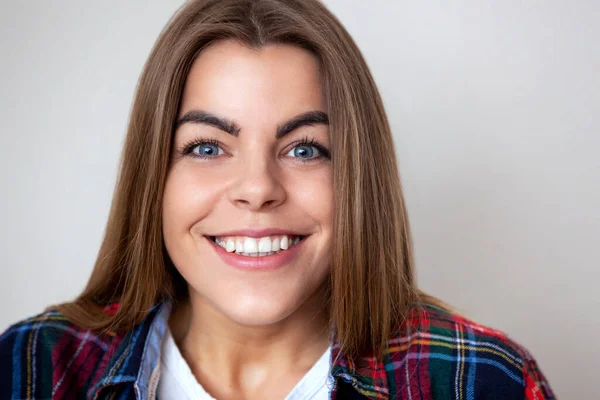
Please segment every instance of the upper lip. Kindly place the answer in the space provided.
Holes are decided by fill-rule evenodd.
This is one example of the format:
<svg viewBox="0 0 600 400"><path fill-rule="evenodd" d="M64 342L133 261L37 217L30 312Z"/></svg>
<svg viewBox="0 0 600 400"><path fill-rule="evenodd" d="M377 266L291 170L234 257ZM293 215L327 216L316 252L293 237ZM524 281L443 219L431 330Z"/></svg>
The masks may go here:
<svg viewBox="0 0 600 400"><path fill-rule="evenodd" d="M273 228L253 229L247 228L249 229L240 229L223 232L218 233L209 235L210 236L220 237L235 236L243 236L256 238L267 237L265 236L283 235L306 236L306 234L291 231L287 229Z"/></svg>

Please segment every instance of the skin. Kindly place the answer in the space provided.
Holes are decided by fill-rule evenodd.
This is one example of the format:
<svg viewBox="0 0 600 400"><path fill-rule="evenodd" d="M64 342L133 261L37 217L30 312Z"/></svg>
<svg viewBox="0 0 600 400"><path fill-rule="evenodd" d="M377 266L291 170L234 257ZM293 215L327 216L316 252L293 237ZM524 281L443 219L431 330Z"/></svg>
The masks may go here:
<svg viewBox="0 0 600 400"><path fill-rule="evenodd" d="M240 128L237 137L211 125L189 122L181 124L175 132L172 160L164 194L163 211L163 234L169 256L189 285L189 301L174 309L169 323L175 340L197 379L212 396L221 399L282 399L326 350L330 336L323 286L329 272L333 221L333 189L331 160L309 144L300 144L304 139L315 140L329 151L328 125L324 122L301 126L276 139L277 128L300 114L312 111L327 113L318 61L310 52L291 45L268 45L255 51L233 41L220 41L205 48L192 65L185 84L178 119L195 110L202 110L234 122ZM308 235L299 254L281 268L269 271L253 271L236 269L222 261L205 236L245 228L280 228ZM217 139L217 145L193 145L201 139ZM191 144L194 150L186 155L184 149ZM196 156L208 153L209 158L203 159Z"/></svg>

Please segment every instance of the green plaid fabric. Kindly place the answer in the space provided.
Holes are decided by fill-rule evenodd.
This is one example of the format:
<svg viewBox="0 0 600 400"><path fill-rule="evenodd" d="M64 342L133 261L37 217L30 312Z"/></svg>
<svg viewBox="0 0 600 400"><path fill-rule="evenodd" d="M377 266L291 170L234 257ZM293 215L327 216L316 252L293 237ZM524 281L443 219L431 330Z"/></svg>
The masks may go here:
<svg viewBox="0 0 600 400"><path fill-rule="evenodd" d="M531 355L523 348L499 331L485 327L431 305L413 310L397 336L391 339L382 361L368 356L352 359L340 353L338 344L332 342L332 367L330 379L330 399L466 399L555 399L554 394ZM128 332L106 332L101 334L77 327L56 311L49 311L15 324L0 336L0 399L144 399L154 398L159 375L156 371L162 339L167 326L170 304L164 303L150 311L144 322Z"/></svg>

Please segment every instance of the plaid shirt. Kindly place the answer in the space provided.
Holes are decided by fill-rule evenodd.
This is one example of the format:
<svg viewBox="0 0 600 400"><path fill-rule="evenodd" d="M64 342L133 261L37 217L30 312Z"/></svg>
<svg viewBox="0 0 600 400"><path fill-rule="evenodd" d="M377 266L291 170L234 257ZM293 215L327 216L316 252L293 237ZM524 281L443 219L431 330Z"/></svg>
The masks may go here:
<svg viewBox="0 0 600 400"><path fill-rule="evenodd" d="M382 361L367 357L352 360L340 353L338 345L332 343L332 360L336 360L330 374L330 399L337 399L491 399L555 399L554 394L529 353L502 333L477 324L457 315L427 305L424 309L412 311L402 329L403 334L392 339ZM150 399L154 398L160 375L158 368L162 338L166 329L171 306L166 303L153 308L143 322L130 331L122 333L110 332L99 334L77 327L56 311L49 311L11 326L0 338L0 399Z"/></svg>

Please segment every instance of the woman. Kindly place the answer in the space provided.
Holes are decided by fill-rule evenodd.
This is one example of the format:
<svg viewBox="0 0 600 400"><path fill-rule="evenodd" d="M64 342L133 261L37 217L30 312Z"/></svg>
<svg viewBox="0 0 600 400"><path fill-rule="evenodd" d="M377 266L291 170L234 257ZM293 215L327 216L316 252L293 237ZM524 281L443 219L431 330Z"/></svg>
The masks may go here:
<svg viewBox="0 0 600 400"><path fill-rule="evenodd" d="M359 50L337 19L316 0L192 0L179 10L159 37L140 78L131 115L118 182L104 238L90 281L79 298L12 326L0 337L0 398L182 399L255 399L508 398L547 399L555 397L530 354L503 334L453 314L440 302L419 292L415 283L409 225L400 186L391 133L378 91Z"/></svg>

